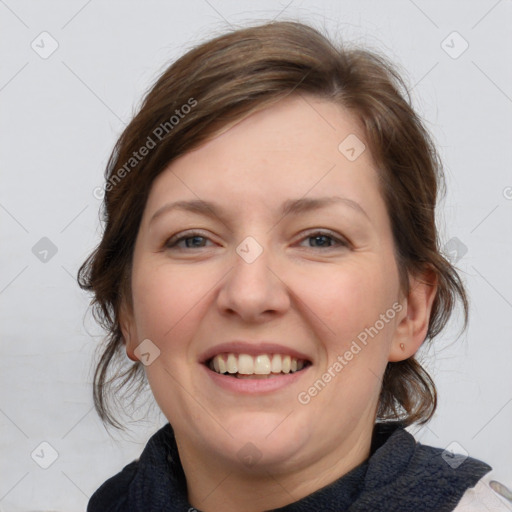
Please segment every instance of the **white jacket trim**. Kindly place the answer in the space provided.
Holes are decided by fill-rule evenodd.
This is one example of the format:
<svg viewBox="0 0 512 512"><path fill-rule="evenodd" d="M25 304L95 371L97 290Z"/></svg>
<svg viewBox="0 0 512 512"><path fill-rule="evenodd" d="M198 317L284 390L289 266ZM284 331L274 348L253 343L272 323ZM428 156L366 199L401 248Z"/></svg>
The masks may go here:
<svg viewBox="0 0 512 512"><path fill-rule="evenodd" d="M476 483L476 485L466 491L454 510L454 512L507 512L512 511L512 492L509 487L500 482L495 480L491 471Z"/></svg>

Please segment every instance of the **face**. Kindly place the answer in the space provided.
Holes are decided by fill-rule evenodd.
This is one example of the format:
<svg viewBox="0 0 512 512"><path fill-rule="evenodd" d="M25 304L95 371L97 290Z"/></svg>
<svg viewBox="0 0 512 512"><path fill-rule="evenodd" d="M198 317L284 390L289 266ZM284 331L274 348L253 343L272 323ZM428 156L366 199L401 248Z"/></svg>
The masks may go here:
<svg viewBox="0 0 512 512"><path fill-rule="evenodd" d="M155 180L148 198L134 250L132 281L133 310L123 317L122 325L128 352L132 354L143 340L146 375L158 404L174 428L180 450L200 453L221 464L244 468L249 456L263 468L305 467L319 460L337 459L340 451L354 449L373 425L384 368L395 352L402 305L390 223L369 149L362 151L363 134L353 115L331 102L310 97L293 96L242 120L196 150L177 159Z"/></svg>

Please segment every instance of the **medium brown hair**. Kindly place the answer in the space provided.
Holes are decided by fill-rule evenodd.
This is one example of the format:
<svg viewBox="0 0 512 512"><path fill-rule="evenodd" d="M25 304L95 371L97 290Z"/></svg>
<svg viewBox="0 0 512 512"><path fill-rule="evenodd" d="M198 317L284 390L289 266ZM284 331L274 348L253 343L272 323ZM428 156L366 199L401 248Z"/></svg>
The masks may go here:
<svg viewBox="0 0 512 512"><path fill-rule="evenodd" d="M391 64L377 53L358 48L336 47L317 30L297 22L274 22L237 30L215 38L190 50L164 72L147 94L139 111L121 135L108 162L103 210L104 231L100 244L79 269L78 282L83 289L93 292L93 313L107 332L94 376L94 403L101 418L112 425L121 426L113 412L112 401L120 403L121 390L131 390L135 397L145 381L141 363L128 363L119 322L121 304L132 307L130 281L133 250L143 212L152 182L172 161L213 137L220 129L292 94L308 94L337 103L350 111L361 122L367 144L378 169L381 188L391 222L401 286L405 294L409 292L408 275L419 275L428 270L436 277L438 286L431 313L426 340L435 337L445 326L459 297L462 301L465 328L467 323L468 305L464 287L454 267L441 254L435 220L436 200L443 178L440 162L430 136L412 107L404 82ZM436 407L436 389L431 378L413 356L403 361L388 363L383 379L377 416L378 420L398 419L407 424L428 422ZM141 156L143 146L149 149Z"/></svg>

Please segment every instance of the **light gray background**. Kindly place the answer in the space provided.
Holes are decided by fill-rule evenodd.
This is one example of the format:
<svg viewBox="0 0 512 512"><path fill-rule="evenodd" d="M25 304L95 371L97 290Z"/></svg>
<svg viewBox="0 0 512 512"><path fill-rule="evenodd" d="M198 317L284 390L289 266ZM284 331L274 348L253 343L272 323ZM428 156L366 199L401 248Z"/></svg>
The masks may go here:
<svg viewBox="0 0 512 512"><path fill-rule="evenodd" d="M157 415L125 434L108 435L92 408L90 366L100 332L86 312L88 299L75 282L77 268L99 240L98 201L92 191L102 184L103 170L112 147L151 82L174 59L191 46L231 27L273 18L302 20L350 40L382 51L401 66L412 89L415 104L439 145L448 177L448 195L442 206L442 236L462 257L458 262L472 299L470 331L454 343L455 326L436 342L427 363L439 387L439 412L426 429L412 429L419 441L444 448L454 441L470 454L493 465L504 483L512 487L512 268L512 123L512 4L511 0L453 1L400 0L392 1L262 1L191 0L187 1L32 1L0 0L1 67L0 72L1 215L0 290L1 311L0 404L1 447L0 466L0 511L52 510L72 512L84 510L89 496L106 479L139 454L146 440L164 421ZM43 263L31 250L42 237L48 237L59 251ZM49 469L42 469L31 457L43 464L51 462L52 452L44 441L59 453ZM58 42L58 49L45 60L39 54L50 51L52 42L45 30Z"/></svg>

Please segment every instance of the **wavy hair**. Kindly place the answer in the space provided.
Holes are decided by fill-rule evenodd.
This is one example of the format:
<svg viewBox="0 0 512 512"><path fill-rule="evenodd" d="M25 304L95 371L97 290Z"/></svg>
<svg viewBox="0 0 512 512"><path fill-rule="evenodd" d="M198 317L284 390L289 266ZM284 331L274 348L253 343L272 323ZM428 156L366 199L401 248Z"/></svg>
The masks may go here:
<svg viewBox="0 0 512 512"><path fill-rule="evenodd" d="M442 168L433 141L412 106L407 89L397 70L385 58L365 49L336 46L316 29L298 22L272 22L257 26L235 30L198 45L169 66L147 93L138 112L119 138L109 160L105 174L106 184L102 215L104 230L99 244L78 271L79 286L93 294L92 305L95 318L107 330L94 375L94 404L103 421L119 427L114 403L120 404L126 394L136 396L144 383L144 373L139 362L130 362L126 356L119 321L120 309L123 301L131 307L130 279L133 251L143 211L153 181L172 161L210 139L221 129L292 94L308 94L337 103L350 111L360 122L373 157L378 167L381 190L391 222L400 281L404 293L408 293L409 274L418 275L427 270L436 274L438 286L431 313L426 340L430 340L440 333L450 317L458 299L462 303L465 328L468 316L468 303L463 284L456 270L441 253L435 219L436 201L444 185ZM405 425L428 422L435 410L437 398L435 384L414 356L402 361L388 363L382 383L377 419L402 421ZM143 158L134 160L134 154L149 144L149 138L154 145Z"/></svg>

